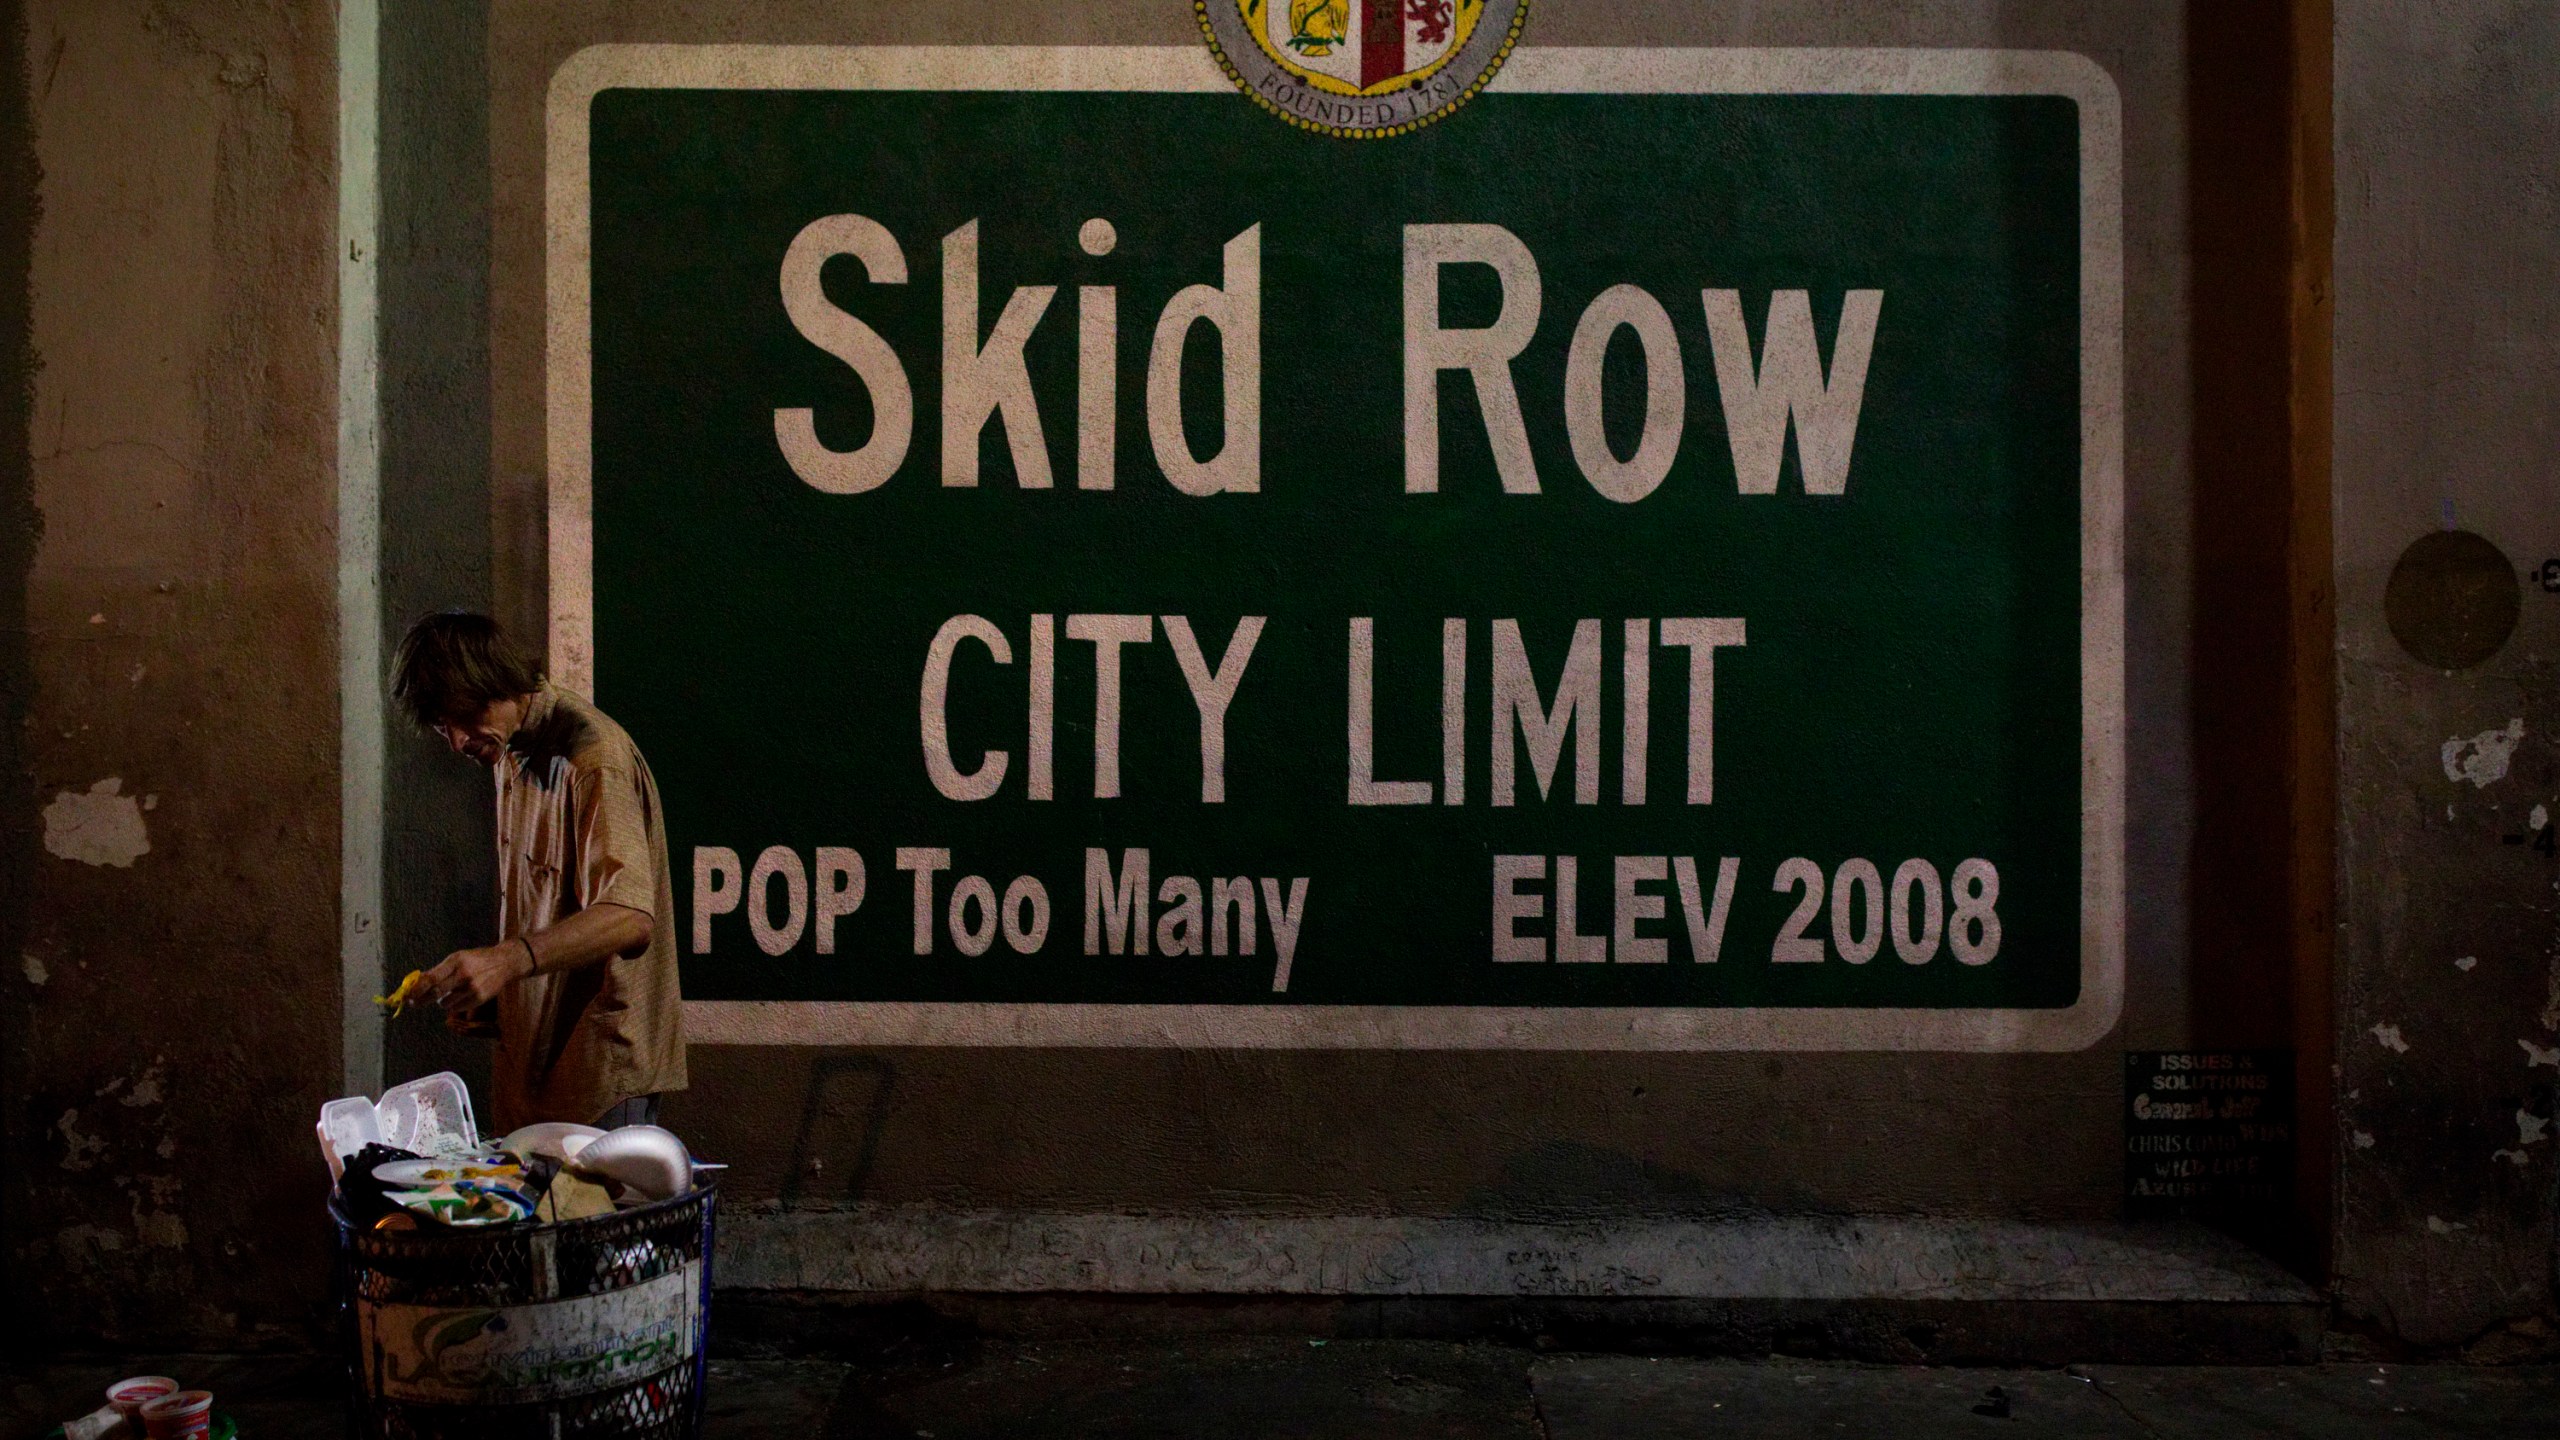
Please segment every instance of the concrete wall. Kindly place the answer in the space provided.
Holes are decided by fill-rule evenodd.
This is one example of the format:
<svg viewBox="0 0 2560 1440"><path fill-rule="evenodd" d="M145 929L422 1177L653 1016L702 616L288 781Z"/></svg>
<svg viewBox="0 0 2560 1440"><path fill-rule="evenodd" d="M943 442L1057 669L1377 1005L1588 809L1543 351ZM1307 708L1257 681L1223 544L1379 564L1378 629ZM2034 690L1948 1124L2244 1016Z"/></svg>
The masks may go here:
<svg viewBox="0 0 2560 1440"><path fill-rule="evenodd" d="M9 656L11 696L28 696L6 802L11 824L5 1201L11 1310L44 1319L44 1338L247 1344L295 1332L310 1319L322 1276L309 1124L338 1079L338 777L334 583L336 46L331 6L184 0L32 0L15 60L41 175L28 271L34 365L29 460L42 538L23 579L24 649Z"/></svg>
<svg viewBox="0 0 2560 1440"><path fill-rule="evenodd" d="M226 1345L285 1337L310 1318L322 1275L308 1119L339 1086L334 7L179 0L30 0L0 88L0 172L43 170L37 190L0 186L0 270L25 265L24 326L0 302L0 347L33 346L32 395L0 409L0 553L12 615L0 645L0 918L16 951L0 969L10 1303L64 1338ZM2131 927L2125 1024L2091 1052L2045 1057L703 1050L670 1120L734 1170L732 1219L816 1253L843 1240L828 1218L892 1204L922 1245L950 1214L1185 1214L1193 1231L1287 1216L1434 1216L1452 1236L1484 1223L1784 1214L2104 1221L2118 1205L2119 1049L2282 1042L2322 993L2265 999L2286 977L2282 930L2243 933L2251 820L2217 841L2197 776L2247 786L2260 771L2218 752L2235 707L2198 693L2206 636L2258 591L2216 583L2200 494L2281 482L2258 425L2202 412L2270 396L2229 390L2196 356L2266 339L2198 319L2284 248L2266 222L2200 214L2280 180L2233 160L2232 117L2262 129L2256 62L2226 60L2225 7L2148 3L1626 5L1540 0L1536 44L1977 45L2080 50L2115 76L2125 107ZM2553 687L2560 599L2525 585L2515 632L2490 660L2452 674L2411 658L2386 621L2387 578L2408 544L2449 524L2486 536L2521 570L2555 555L2555 93L2560 17L2532 0L2411 6L2354 0L2337 14L2336 566L2339 656L2339 1279L2350 1316L2416 1342L2518 1354L2552 1304L2553 1084L2560 1075L2559 867L2529 843L2532 807L2560 808ZM1197 43L1186 7L1147 0L1062 5L396 0L384 7L382 572L386 637L422 608L486 603L532 634L543 616L541 95L555 65L596 40ZM481 937L488 906L478 779L389 728L385 963L399 970ZM423 1026L389 1032L392 1079L463 1058Z"/></svg>
<svg viewBox="0 0 2560 1440"><path fill-rule="evenodd" d="M394 0L379 7L382 98L380 173L381 387L381 643L386 657L418 614L459 605L486 608L490 580L489 183L487 117L486 4L481 0ZM429 966L488 926L495 912L494 833L488 778L395 718L385 724L384 870L397 880L384 895L384 972L393 978ZM454 1037L438 1024L386 1026L383 1063L391 1080L455 1069L478 1090L486 1082L488 1046Z"/></svg>
<svg viewBox="0 0 2560 1440"><path fill-rule="evenodd" d="M2082 1054L2037 1056L1539 1054L697 1049L693 1085L669 1116L705 1152L730 1161L735 1222L751 1226L755 1210L885 1204L971 1209L1606 1218L1806 1211L2112 1220L2121 1194L2121 1048L2182 1048L2191 1037L2186 882L2193 817L2187 678L2191 465L2186 12L2178 3L1839 5L1809 0L1713 7L1540 0L1528 36L1536 44L1988 46L2082 51L2104 64L2122 89L2126 137L2127 503L2131 742L2129 1002L2119 1035ZM539 635L544 618L542 98L553 70L580 47L602 41L849 43L1200 43L1188 6L1141 0L1045 5L921 3L724 5L550 0L498 7L491 20L493 598L512 626Z"/></svg>
<svg viewBox="0 0 2560 1440"><path fill-rule="evenodd" d="M2549 1343L2548 1326L2510 1327L2553 1308L2554 1084L2560 1077L2560 863L2525 839L2538 807L2560 810L2560 597L2527 580L2512 633L2489 659L2456 671L2435 667L2403 648L2385 613L2394 568L2414 541L2456 527L2485 538L2522 572L2560 554L2560 88L2560 10L2536 0L2340 0L2336 23L2336 519L2340 665L2340 1292L2350 1316L2428 1345L2476 1344L2491 1355ZM2420 641L2443 627L2419 615Z"/></svg>

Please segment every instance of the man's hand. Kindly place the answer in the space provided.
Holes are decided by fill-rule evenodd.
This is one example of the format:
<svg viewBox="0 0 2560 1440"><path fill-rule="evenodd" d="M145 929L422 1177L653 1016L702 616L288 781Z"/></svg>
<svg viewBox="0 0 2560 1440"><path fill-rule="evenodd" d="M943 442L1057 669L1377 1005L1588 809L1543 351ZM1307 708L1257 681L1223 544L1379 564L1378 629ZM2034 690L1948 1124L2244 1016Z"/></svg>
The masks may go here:
<svg viewBox="0 0 2560 1440"><path fill-rule="evenodd" d="M494 1000L508 986L532 971L531 953L523 941L511 939L494 946L472 948L454 952L426 974L426 982L449 1014L474 1012Z"/></svg>
<svg viewBox="0 0 2560 1440"><path fill-rule="evenodd" d="M531 974L535 968L532 946L538 943L546 966L558 971L644 951L652 939L653 919L648 912L605 901L577 912L528 937L507 939L495 945L455 951L423 976L428 990L445 1007L449 1017L479 1013L513 983ZM463 1033L487 1033L483 1027Z"/></svg>

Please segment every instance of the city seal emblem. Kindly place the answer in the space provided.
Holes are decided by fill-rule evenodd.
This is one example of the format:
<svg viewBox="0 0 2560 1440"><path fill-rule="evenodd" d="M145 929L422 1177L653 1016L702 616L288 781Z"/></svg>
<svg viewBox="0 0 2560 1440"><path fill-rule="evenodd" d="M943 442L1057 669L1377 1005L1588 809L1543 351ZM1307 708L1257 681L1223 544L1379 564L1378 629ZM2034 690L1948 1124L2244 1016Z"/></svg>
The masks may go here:
<svg viewBox="0 0 2560 1440"><path fill-rule="evenodd" d="M1493 78L1518 41L1530 0L1195 0L1195 14L1222 69L1253 101L1295 125L1341 138L1373 139L1405 134L1442 118L1473 97Z"/></svg>

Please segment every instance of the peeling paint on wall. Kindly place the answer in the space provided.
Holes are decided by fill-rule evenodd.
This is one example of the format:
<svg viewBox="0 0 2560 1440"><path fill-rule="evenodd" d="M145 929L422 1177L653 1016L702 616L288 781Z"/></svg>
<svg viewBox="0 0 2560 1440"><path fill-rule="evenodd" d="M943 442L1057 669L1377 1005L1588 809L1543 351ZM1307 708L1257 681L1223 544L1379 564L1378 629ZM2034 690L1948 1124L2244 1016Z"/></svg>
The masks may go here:
<svg viewBox="0 0 2560 1440"><path fill-rule="evenodd" d="M82 1134L77 1127L79 1116L77 1109L67 1109L58 1120L57 1128L65 1139L66 1154L60 1165L63 1169L76 1172L90 1169L108 1146L103 1137Z"/></svg>
<svg viewBox="0 0 2560 1440"><path fill-rule="evenodd" d="M129 867L150 848L140 805L134 797L123 795L121 778L109 777L95 782L86 794L60 791L43 812L46 850L57 857L95 866Z"/></svg>
<svg viewBox="0 0 2560 1440"><path fill-rule="evenodd" d="M184 1249L187 1243L187 1231L182 1219L173 1212L142 1212L137 1203L136 1215L138 1232L146 1244L165 1248Z"/></svg>
<svg viewBox="0 0 2560 1440"><path fill-rule="evenodd" d="M331 5L43 0L18 17L13 54L40 59L41 106L22 63L0 97L18 126L0 147L0 241L15 237L18 387L36 389L44 434L31 445L23 396L16 407L17 488L0 497L20 621L10 690L29 725L11 724L26 875L5 910L21 976L10 1034L15 1113L0 1188L8 1301L52 1345L123 1354L309 1348L328 1334L326 1226L312 1224L308 1116L341 1086L335 590L337 29ZM205 707L233 694L257 696L282 727L214 723ZM467 127L468 102L404 112ZM219 1154L224 1181L210 1188L197 1165ZM431 266L420 266L418 288L445 299Z"/></svg>
<svg viewBox="0 0 2560 1440"><path fill-rule="evenodd" d="M56 1248L66 1265L76 1267L93 1264L97 1255L121 1251L126 1243L120 1232L101 1226L83 1224L66 1227L55 1235Z"/></svg>
<svg viewBox="0 0 2560 1440"><path fill-rule="evenodd" d="M182 1218L172 1208L184 1192L183 1182L176 1176L144 1176L139 1188L131 1178L118 1182L130 1191L132 1211L137 1235L146 1246L177 1249L186 1248L188 1232Z"/></svg>
<svg viewBox="0 0 2560 1440"><path fill-rule="evenodd" d="M2336 0L2314 45L2331 84L2297 123L2333 125L2334 232L2297 228L2335 269L2318 311L2335 331L2295 330L2320 349L2335 404L2323 421L2335 617L2336 855L2334 995L2345 1017L2339 1088L2367 1097L2341 1118L2377 1136L2336 1170L2330 1267L2342 1330L2369 1328L2417 1351L2485 1357L2551 1320L2555 1298L2550 1157L2560 1145L2552 1093L2560 1067L2560 964L2543 827L2560 812L2560 708L2553 704L2560 610L2530 586L2548 549L2560 478L2548 462L2560 296L2548 283L2560 242L2545 205L2516 205L2513 196L2546 190L2554 156L2547 88L2516 82L2560 63L2560 8L2542 0ZM2364 1028L2397 1017L2422 1055L2370 1047Z"/></svg>
<svg viewBox="0 0 2560 1440"><path fill-rule="evenodd" d="M2492 1151L2492 1161L2504 1159L2521 1169L2529 1164L2529 1147L2541 1143L2549 1137L2545 1134L2551 1120L2520 1108L2514 1113L2519 1136L2517 1148Z"/></svg>
<svg viewBox="0 0 2560 1440"><path fill-rule="evenodd" d="M2397 1053L2406 1053L2410 1048L2402 1036L2401 1028L2397 1025L2375 1024L2370 1031L2381 1045Z"/></svg>
<svg viewBox="0 0 2560 1440"><path fill-rule="evenodd" d="M2514 751L2525 735L2524 721L2518 716L2502 729L2484 731L2467 739L2456 737L2444 741L2441 750L2441 761L2447 778L2458 783L2467 780L2477 788L2484 788L2507 775Z"/></svg>

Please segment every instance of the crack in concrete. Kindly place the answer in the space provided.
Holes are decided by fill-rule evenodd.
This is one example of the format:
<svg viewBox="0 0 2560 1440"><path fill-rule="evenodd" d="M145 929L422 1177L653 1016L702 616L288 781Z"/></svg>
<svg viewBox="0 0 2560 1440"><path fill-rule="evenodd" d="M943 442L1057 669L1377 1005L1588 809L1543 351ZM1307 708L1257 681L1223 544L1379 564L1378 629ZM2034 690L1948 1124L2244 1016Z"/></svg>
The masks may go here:
<svg viewBox="0 0 2560 1440"><path fill-rule="evenodd" d="M2147 1421L2101 1380L2082 1373L2074 1366L2065 1372L2087 1385L2144 1435L2163 1438L2164 1433Z"/></svg>

